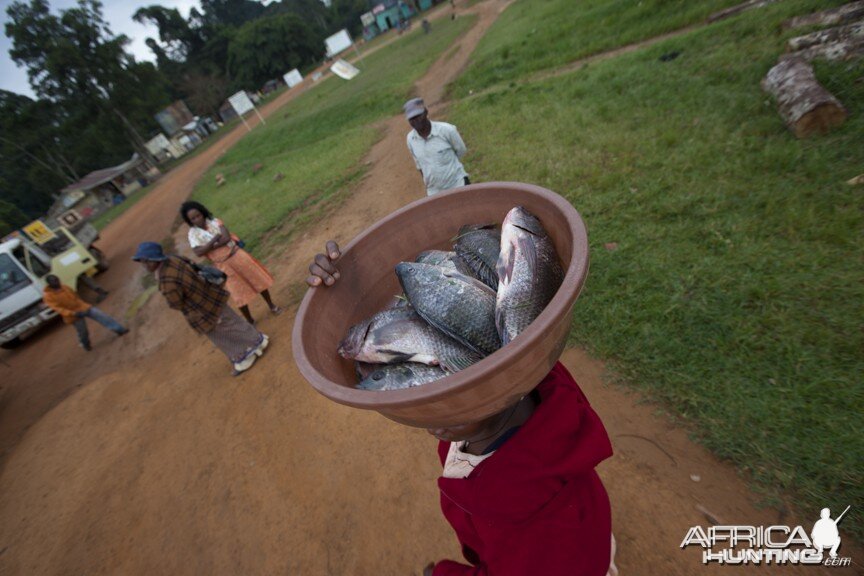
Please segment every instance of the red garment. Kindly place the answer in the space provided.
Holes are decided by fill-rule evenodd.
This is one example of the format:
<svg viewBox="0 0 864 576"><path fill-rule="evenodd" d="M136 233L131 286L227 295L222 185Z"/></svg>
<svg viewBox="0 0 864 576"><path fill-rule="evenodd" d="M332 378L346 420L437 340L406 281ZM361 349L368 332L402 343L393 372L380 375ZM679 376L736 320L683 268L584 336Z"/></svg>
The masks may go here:
<svg viewBox="0 0 864 576"><path fill-rule="evenodd" d="M613 453L604 425L568 371L559 362L537 388L542 400L532 415L513 436L488 458L484 460L464 479L438 478L443 513L454 529L470 566L447 559L436 564L433 576L606 576L610 561L611 511L607 494L594 468ZM450 443L440 442L438 449L443 466Z"/></svg>

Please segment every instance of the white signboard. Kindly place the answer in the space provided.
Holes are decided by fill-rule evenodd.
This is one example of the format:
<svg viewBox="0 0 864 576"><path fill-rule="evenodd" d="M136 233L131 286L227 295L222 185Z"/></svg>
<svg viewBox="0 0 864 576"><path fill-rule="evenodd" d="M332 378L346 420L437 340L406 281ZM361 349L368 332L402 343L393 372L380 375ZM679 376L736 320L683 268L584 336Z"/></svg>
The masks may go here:
<svg viewBox="0 0 864 576"><path fill-rule="evenodd" d="M339 32L329 37L325 40L327 57L332 57L352 46L352 41L350 36L347 31L344 29Z"/></svg>
<svg viewBox="0 0 864 576"><path fill-rule="evenodd" d="M170 148L170 143L165 135L160 133L155 137L153 138L144 145L150 153L154 155L158 155L162 151Z"/></svg>
<svg viewBox="0 0 864 576"><path fill-rule="evenodd" d="M301 83L303 78L299 71L295 68L288 73L283 76L283 78L288 88L291 88Z"/></svg>
<svg viewBox="0 0 864 576"><path fill-rule="evenodd" d="M253 110L254 106L245 91L240 91L230 97L229 96L229 101L232 106L238 115L242 117L245 113Z"/></svg>
<svg viewBox="0 0 864 576"><path fill-rule="evenodd" d="M355 77L361 71L344 60L340 59L332 64L330 68L331 71L338 76L344 79L349 80Z"/></svg>

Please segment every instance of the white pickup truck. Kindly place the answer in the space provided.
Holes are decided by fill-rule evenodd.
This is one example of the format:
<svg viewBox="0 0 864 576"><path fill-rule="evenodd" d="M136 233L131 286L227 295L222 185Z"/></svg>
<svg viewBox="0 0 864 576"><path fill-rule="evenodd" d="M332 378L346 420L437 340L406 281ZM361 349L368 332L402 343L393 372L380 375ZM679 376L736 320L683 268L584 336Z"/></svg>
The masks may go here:
<svg viewBox="0 0 864 576"><path fill-rule="evenodd" d="M22 338L56 316L55 312L44 305L42 296L46 275L53 274L58 276L62 283L77 289L92 276L108 267L103 254L91 244L98 236L98 232L92 225L86 224L74 234L63 226L52 231L53 237L38 244L22 233L5 238L0 245L0 347L11 348L19 344Z"/></svg>

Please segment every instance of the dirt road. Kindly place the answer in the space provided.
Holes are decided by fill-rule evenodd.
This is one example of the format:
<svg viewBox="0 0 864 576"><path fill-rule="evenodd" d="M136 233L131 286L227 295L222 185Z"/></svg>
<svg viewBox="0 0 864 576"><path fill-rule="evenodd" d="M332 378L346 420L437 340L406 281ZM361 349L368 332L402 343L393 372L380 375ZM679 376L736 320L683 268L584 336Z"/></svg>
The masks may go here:
<svg viewBox="0 0 864 576"><path fill-rule="evenodd" d="M263 305L252 306L261 328L272 337L269 352L246 376L230 378L226 361L206 340L195 335L158 295L149 300L131 322L132 333L120 340L93 327L95 351L86 355L76 345L72 329L57 325L13 353L2 352L3 389L0 398L0 445L4 451L0 473L0 573L11 575L64 574L217 574L416 575L427 561L460 553L438 509L436 442L423 431L401 427L377 415L339 406L318 395L299 375L290 354L293 309L277 318L267 316ZM638 397L604 383L604 366L579 350L568 350L563 358L605 421L617 453L599 468L613 503L615 533L619 543L618 564L624 575L753 574L753 567L703 569L698 550L677 548L690 525L709 525L703 509L724 522L755 525L794 522L771 509L757 510L744 482ZM282 285L276 299L288 299L290 283L303 280L307 261L331 236L344 243L376 220L424 193L404 147L405 121L397 115L381 125L384 136L363 161L371 163L369 174L335 212L299 239L281 256L268 262ZM142 290L141 271L128 260L139 240L167 237L179 205L211 162L246 133L242 127L162 179L155 190L105 230L103 246L115 265L102 279L113 292L103 308L119 316ZM457 76L480 37L507 3L488 0L473 7L482 18L461 41L458 54L436 64L417 87L439 115L443 109L439 88ZM295 96L290 91L264 109L265 116ZM770 573L805 573L785 566ZM815 513L804 522L808 529L819 515Z"/></svg>

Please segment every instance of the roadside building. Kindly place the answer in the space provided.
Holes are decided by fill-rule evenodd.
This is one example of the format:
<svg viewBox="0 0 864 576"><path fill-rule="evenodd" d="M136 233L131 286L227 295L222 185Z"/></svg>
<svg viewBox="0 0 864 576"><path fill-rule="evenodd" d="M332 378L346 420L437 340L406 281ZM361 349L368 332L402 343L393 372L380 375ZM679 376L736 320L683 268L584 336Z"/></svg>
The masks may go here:
<svg viewBox="0 0 864 576"><path fill-rule="evenodd" d="M161 173L158 169L136 153L130 160L119 165L91 172L79 181L63 188L48 213L49 217L54 218L61 223L86 221L96 217L112 206L124 200L128 196L157 178Z"/></svg>
<svg viewBox="0 0 864 576"><path fill-rule="evenodd" d="M387 0L373 7L372 12L375 18L375 23L380 32L386 31L392 28L399 28L402 23L408 20L415 15L413 9L406 3L401 0Z"/></svg>

